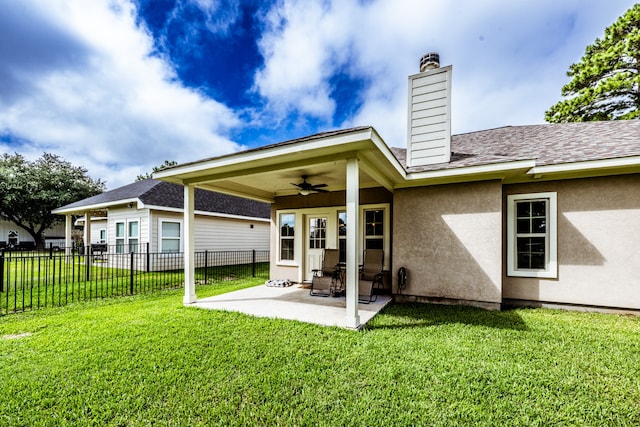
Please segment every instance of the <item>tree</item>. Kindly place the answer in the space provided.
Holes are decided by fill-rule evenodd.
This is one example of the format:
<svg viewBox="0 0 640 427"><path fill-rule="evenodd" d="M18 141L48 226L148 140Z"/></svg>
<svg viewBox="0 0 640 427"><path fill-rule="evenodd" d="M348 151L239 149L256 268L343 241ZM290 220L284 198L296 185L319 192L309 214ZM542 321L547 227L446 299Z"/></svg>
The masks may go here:
<svg viewBox="0 0 640 427"><path fill-rule="evenodd" d="M178 164L176 161L171 161L165 160L163 164L152 169L152 173L147 173L143 175L139 175L136 177L136 181L139 181L152 178L152 174L156 172L158 172L164 169L174 166Z"/></svg>
<svg viewBox="0 0 640 427"><path fill-rule="evenodd" d="M636 4L613 24L606 29L603 40L596 39L594 44L587 46L585 54L579 62L571 65L567 74L572 80L562 88L562 95L569 98L556 103L545 114L545 120L553 123L610 120L640 119L640 4Z"/></svg>
<svg viewBox="0 0 640 427"><path fill-rule="evenodd" d="M52 214L51 210L103 192L106 185L100 180L94 180L87 175L87 169L80 167L76 167L56 155L44 153L42 157L32 162L27 161L21 154L10 155L5 153L0 158L0 218L10 221L26 230L36 242L36 249L42 249L44 245L43 232L55 224L64 220L61 216Z"/></svg>

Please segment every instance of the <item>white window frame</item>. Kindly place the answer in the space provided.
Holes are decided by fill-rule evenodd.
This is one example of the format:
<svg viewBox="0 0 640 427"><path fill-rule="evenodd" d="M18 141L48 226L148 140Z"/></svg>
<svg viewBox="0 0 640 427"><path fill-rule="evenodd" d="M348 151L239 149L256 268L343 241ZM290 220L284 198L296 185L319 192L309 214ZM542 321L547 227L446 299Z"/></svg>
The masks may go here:
<svg viewBox="0 0 640 427"><path fill-rule="evenodd" d="M346 258L346 233L340 236L340 217L344 215L344 221L347 221L346 214L346 210L342 209L337 211L336 215L337 221L337 227L336 225L337 233L337 247L339 251L340 257L340 262L345 262ZM348 223L345 222L345 228L348 227ZM344 252L342 248L342 247L344 247Z"/></svg>
<svg viewBox="0 0 640 427"><path fill-rule="evenodd" d="M114 224L115 247L116 253L122 254L131 252L130 243L130 239L137 240L137 248L136 253L140 251L141 244L140 241L141 226L141 222L140 218L127 218L129 219L116 220ZM130 227L130 223L135 223L133 222L137 222L137 236L129 236ZM118 224L124 224L124 236L118 236L117 232L118 230ZM118 240L123 240L122 244L118 244ZM120 252L120 246L123 249Z"/></svg>
<svg viewBox="0 0 640 427"><path fill-rule="evenodd" d="M121 221L116 221L114 225L115 247L115 253L122 254L126 253L125 249L127 245L127 241L126 237L127 233L127 229L126 220ZM121 236L118 235L118 225L122 223L123 229L123 235Z"/></svg>
<svg viewBox="0 0 640 427"><path fill-rule="evenodd" d="M390 204L386 203L380 203L378 204L374 204L360 205L359 218L359 225L358 236L361 246L359 257L362 257L366 246L366 229L366 216L365 212L372 210L383 210L383 234L382 236L384 256L384 269L387 270L390 268L391 250L391 220L390 216L391 212ZM359 263L363 263L363 259L359 258Z"/></svg>
<svg viewBox="0 0 640 427"><path fill-rule="evenodd" d="M298 216L295 211L278 211L277 214L277 259L279 264L288 265L296 265L296 258L298 250L296 242L296 237L301 236L300 230L296 233L297 228L298 230L300 226L298 219ZM281 228L282 216L284 215L292 215L294 220L294 227L293 225L294 232L294 236L285 236L286 240L291 240L293 245L293 259L285 259L281 258L282 252L282 243L283 237L281 233L282 232Z"/></svg>
<svg viewBox="0 0 640 427"><path fill-rule="evenodd" d="M388 235L387 230L387 223L388 221L386 213L386 209L383 207L364 207L362 214L362 235L363 233L362 246L363 250L366 250L368 240L378 240L382 242L382 250L386 249L385 248L385 243ZM367 222L366 217L368 212L382 212L382 220L383 230L381 235L367 235Z"/></svg>
<svg viewBox="0 0 640 427"><path fill-rule="evenodd" d="M138 219L127 220L126 232L127 236L127 245L129 252L139 253L141 244L140 243L140 220ZM135 223L136 225L136 234L134 235L131 234L131 225ZM135 241L135 251L132 246L131 240Z"/></svg>
<svg viewBox="0 0 640 427"><path fill-rule="evenodd" d="M7 233L7 245L11 244L9 243L11 238L15 238L16 239L16 243L14 244L19 245L20 243L20 235L19 231L15 230L9 230ZM12 233L14 234L12 237Z"/></svg>
<svg viewBox="0 0 640 427"><path fill-rule="evenodd" d="M179 224L180 229L179 230L180 234L177 240L179 240L179 253L184 252L183 240L184 228L183 224L183 220L166 218L160 218L158 221L158 252L162 254L175 254L175 252L163 252L163 240L168 239L176 240L176 237L164 237L162 233L163 231L163 223L175 223Z"/></svg>
<svg viewBox="0 0 640 427"><path fill-rule="evenodd" d="M546 278L558 278L557 250L557 192L544 192L542 193L515 194L507 196L507 275L515 277ZM546 200L547 220L545 238L545 269L517 269L517 262L516 203L520 201L535 201L538 200Z"/></svg>

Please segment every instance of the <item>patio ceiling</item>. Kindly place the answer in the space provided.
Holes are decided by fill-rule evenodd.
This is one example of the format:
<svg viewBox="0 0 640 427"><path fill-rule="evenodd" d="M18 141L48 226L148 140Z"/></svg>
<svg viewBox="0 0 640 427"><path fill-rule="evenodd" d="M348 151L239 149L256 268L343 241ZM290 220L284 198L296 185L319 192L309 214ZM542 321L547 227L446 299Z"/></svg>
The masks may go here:
<svg viewBox="0 0 640 427"><path fill-rule="evenodd" d="M392 191L396 184L404 179L404 169L372 127L366 127L326 133L307 138L299 139L243 152L173 167L154 174L156 178L184 185L188 184L208 190L231 194L268 202L274 202L276 197L297 194L299 190L292 184L302 182L302 175L308 176L307 181L313 184L326 184L325 190L332 191L346 190L346 159L357 158L359 162L359 188L378 187L382 186Z"/></svg>

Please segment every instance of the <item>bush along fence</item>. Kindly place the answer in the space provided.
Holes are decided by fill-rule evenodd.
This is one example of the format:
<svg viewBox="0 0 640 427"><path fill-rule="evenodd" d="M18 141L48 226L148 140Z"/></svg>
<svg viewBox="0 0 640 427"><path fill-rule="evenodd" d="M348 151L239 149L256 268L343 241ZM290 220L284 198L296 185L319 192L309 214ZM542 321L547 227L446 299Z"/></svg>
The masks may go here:
<svg viewBox="0 0 640 427"><path fill-rule="evenodd" d="M0 251L0 315L57 306L62 306L70 303L104 298L139 294L182 287L184 283L184 253L153 253L146 251L147 247L142 247L143 251L132 250L126 253L120 248L103 245L98 248L87 247L35 253L10 252ZM196 284L207 284L232 280L254 278L269 278L269 250L228 251L206 251L195 252Z"/></svg>

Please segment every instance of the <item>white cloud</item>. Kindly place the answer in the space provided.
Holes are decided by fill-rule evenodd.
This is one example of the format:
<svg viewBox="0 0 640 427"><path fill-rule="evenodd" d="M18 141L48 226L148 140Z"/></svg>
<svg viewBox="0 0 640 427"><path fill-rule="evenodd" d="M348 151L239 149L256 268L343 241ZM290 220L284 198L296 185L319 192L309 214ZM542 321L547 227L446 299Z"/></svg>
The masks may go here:
<svg viewBox="0 0 640 427"><path fill-rule="evenodd" d="M133 181L138 173L147 172L165 160L188 161L198 158L231 152L241 148L224 136L241 123L233 110L180 83L168 59L151 55L154 50L152 35L143 27L136 26L135 8L126 0L80 1L55 0L35 1L22 6L23 12L35 17L31 21L47 22L49 35L41 41L55 45L56 40L70 40L76 48L66 53L69 57L65 63L58 62L51 66L42 65L23 72L19 69L11 72L20 90L13 90L11 100L0 116L0 129L35 143L26 151L39 155L44 151L53 152L88 168L92 176L106 180L110 188ZM9 145L2 151L13 151Z"/></svg>
<svg viewBox="0 0 640 427"><path fill-rule="evenodd" d="M367 82L365 89L353 97L363 100L361 110L340 126L374 125L390 145L403 146L406 138L407 76L418 72L418 59L427 51L439 51L443 65L454 64L452 120L454 134L507 125L543 123L545 110L560 99L560 89L567 80L565 74L570 64L580 59L586 46L602 35L605 28L633 5L633 1L610 2L569 0L560 2L551 0L508 2L493 0L480 2L468 0L453 2L445 0L422 2L410 0L383 0L362 2L355 0L323 2L324 7L314 6L303 0L286 0L269 12L269 22L260 44L266 63L255 75L256 90L268 99L270 104L326 118L334 113L336 100L331 98L329 80L335 71L346 68L351 76L359 76Z"/></svg>
<svg viewBox="0 0 640 427"><path fill-rule="evenodd" d="M48 150L90 170L92 177L106 179L110 188L130 182L137 174L147 172L165 160L190 161L241 149L227 136L247 130L240 114L253 123L248 132L257 140L270 139L276 122L295 121L321 123L317 132L330 128L372 124L390 145L403 146L406 138L407 75L417 73L419 56L429 51L439 51L443 65L453 64L453 131L458 133L501 126L542 122L544 111L559 99L569 65L581 57L586 47L635 2L628 0L605 2L594 0L452 1L444 0L342 0L311 2L304 0L275 0L272 6L261 4L263 32L257 42L265 63L254 74L252 101L259 105L242 105L239 113L194 88L186 87L179 79L170 58L158 54L158 44L172 23L185 34L180 40L189 54L198 55L198 43L191 43L207 28L221 44L235 36L231 30L247 10L238 0L177 0L157 41L140 22L130 0L23 0L4 7L0 19L0 136L12 135L13 143L0 145L0 152L18 151L31 159ZM340 124L333 121L346 98L337 98L334 86L336 74L365 82L352 90L359 109ZM191 7L203 12L198 22L186 22ZM268 120L269 129L262 132L257 127ZM231 74L228 84L240 87ZM283 134L280 140L301 135Z"/></svg>

